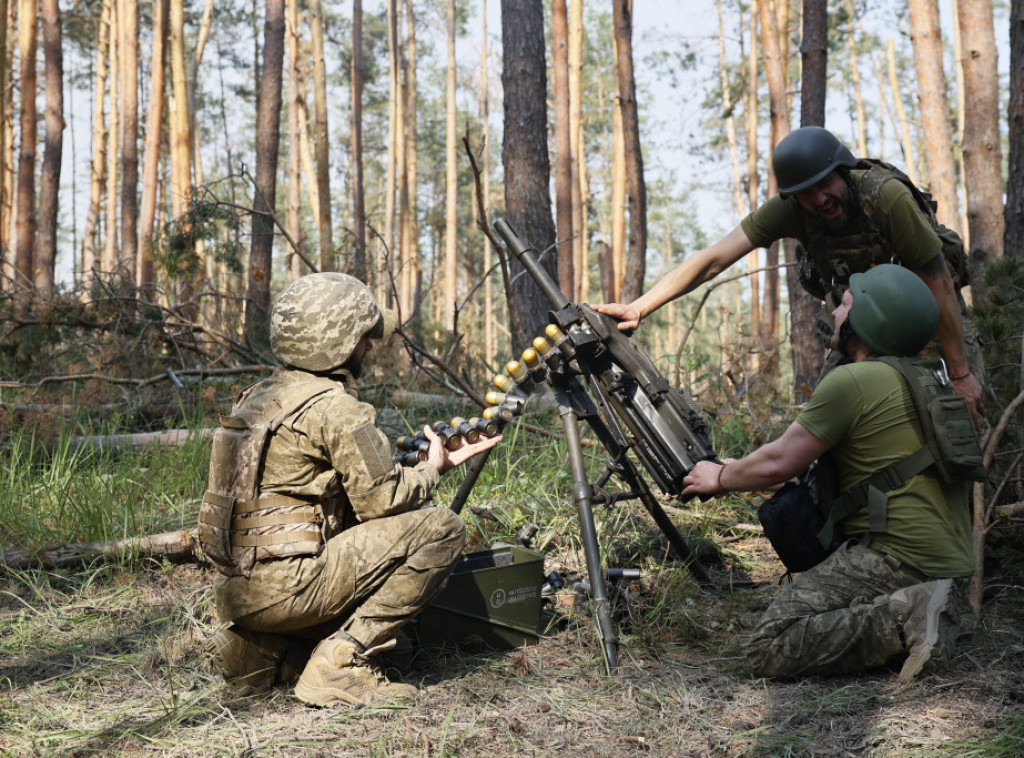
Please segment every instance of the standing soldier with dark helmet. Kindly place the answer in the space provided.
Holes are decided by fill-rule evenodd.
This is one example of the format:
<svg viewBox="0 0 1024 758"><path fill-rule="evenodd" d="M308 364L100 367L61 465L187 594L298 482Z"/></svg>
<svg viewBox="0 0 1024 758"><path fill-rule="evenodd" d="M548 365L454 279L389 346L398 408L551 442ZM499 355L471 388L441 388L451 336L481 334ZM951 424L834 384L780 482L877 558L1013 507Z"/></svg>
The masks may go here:
<svg viewBox="0 0 1024 758"><path fill-rule="evenodd" d="M968 320L960 288L969 284L967 260L961 238L937 221L934 203L894 166L872 159L857 159L831 132L819 127L804 127L789 134L777 144L771 159L780 190L719 241L689 257L632 303L596 305L594 309L621 320L620 329L636 329L640 320L667 303L717 276L755 248L768 246L777 239L794 238L801 242L797 252L800 280L806 290L836 307L852 275L881 263L899 263L918 275L929 287L939 306L938 342L933 351L941 350L957 393L966 398L976 423L980 423L985 407L985 375L977 333Z"/></svg>
<svg viewBox="0 0 1024 758"><path fill-rule="evenodd" d="M295 696L311 705L364 705L413 696L416 688L387 680L376 656L395 648L401 627L420 612L442 588L464 545L464 526L458 515L446 507L424 507L443 472L498 443L498 436L448 452L429 428L423 431L431 441L427 459L411 469L395 465L386 436L377 428L375 408L356 399L353 383L375 341L387 337L396 327L395 313L379 307L366 285L343 273L305 275L288 286L275 303L271 318L271 347L284 366L242 392L214 438L209 485L200 513L200 538L204 551L221 572L214 583L218 616L232 624L206 642L215 669L228 680L257 688L296 681Z"/></svg>

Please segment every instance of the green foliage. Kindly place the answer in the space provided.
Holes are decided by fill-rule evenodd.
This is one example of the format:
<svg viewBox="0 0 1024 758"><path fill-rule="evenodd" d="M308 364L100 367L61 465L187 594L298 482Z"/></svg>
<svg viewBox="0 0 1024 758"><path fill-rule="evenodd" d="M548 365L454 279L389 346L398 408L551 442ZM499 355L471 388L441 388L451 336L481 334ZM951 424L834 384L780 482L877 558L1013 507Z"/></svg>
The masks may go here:
<svg viewBox="0 0 1024 758"><path fill-rule="evenodd" d="M164 227L162 243L154 252L153 258L156 268L169 277L177 279L191 279L200 273L202 262L197 253L197 246L200 240L206 243L204 248L206 255L223 264L233 273L240 273L246 250L239 235L241 228L241 218L235 209L208 196L204 195L192 201L188 210L180 217L167 222Z"/></svg>

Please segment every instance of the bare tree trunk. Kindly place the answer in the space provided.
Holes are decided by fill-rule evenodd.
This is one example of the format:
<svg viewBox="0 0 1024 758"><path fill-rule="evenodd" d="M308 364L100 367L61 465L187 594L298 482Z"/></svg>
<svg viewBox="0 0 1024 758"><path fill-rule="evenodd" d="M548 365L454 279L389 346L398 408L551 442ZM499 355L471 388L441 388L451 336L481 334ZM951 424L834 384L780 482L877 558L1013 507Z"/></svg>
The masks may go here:
<svg viewBox="0 0 1024 758"><path fill-rule="evenodd" d="M785 92L786 88L785 66L779 45L779 31L777 26L773 0L761 0L759 5L761 25L764 65L769 89L770 111L770 143L773 148L790 130L790 121ZM763 350L772 350L778 332L779 312L779 277L777 268L778 260L778 242L769 247L766 257L766 265L770 270L766 272L761 325L761 342ZM777 192L777 179L770 171L768 193L771 197Z"/></svg>
<svg viewBox="0 0 1024 758"><path fill-rule="evenodd" d="M116 276L118 259L118 193L119 181L118 166L120 123L119 69L120 53L119 48L121 16L118 4L115 0L111 9L111 22L109 30L109 56L110 68L109 91L109 126L106 137L107 141L106 158L106 178L107 189L105 201L105 233L101 269L112 277Z"/></svg>
<svg viewBox="0 0 1024 758"><path fill-rule="evenodd" d="M286 0L286 32L290 93L288 99L287 113L289 134L288 169L288 190L286 208L286 224L295 244L300 248L304 247L304 233L301 216L302 165L301 156L301 137L299 117L301 90L299 85L301 74L299 63L298 14L298 0ZM302 257L290 251L288 255L289 265L289 275L292 281L306 273L306 267Z"/></svg>
<svg viewBox="0 0 1024 758"><path fill-rule="evenodd" d="M192 144L187 104L188 100L184 34L184 0L170 0L169 21L171 88L169 115L169 134L171 177L171 212L174 219L181 219L191 203L192 191ZM180 282L179 300L190 298L190 282Z"/></svg>
<svg viewBox="0 0 1024 758"><path fill-rule="evenodd" d="M59 219L59 190L62 159L62 140L64 127L63 108L63 79L62 24L58 0L42 0L42 22L45 71L46 104L45 121L45 150L40 179L39 217L40 221L38 251L35 262L34 285L40 293L49 293L54 285Z"/></svg>
<svg viewBox="0 0 1024 758"><path fill-rule="evenodd" d="M998 51L995 41L991 0L960 0L959 24L963 38L966 109L972 118L965 120L963 148L970 236L970 260L973 297L978 298L984 290L980 274L986 263L1001 258L1004 230L1001 138L999 128L999 92L997 63Z"/></svg>
<svg viewBox="0 0 1024 758"><path fill-rule="evenodd" d="M501 0L502 23L504 111L506 115L503 146L503 160L505 171L505 200L507 217L523 238L543 252L555 243L555 229L551 213L549 156L547 143L546 74L543 6L541 0ZM547 324L548 303L530 276L514 276L524 270L516 261L510 267L513 278L513 302L519 327L512 336L513 353L529 345ZM550 255L541 262L554 277L555 267Z"/></svg>
<svg viewBox="0 0 1024 758"><path fill-rule="evenodd" d="M1008 177L1006 192L1004 247L1005 255L1010 256L1024 257L1024 0L1011 0L1010 13L1010 68L1009 101L1007 117L1009 127L1008 146Z"/></svg>
<svg viewBox="0 0 1024 758"><path fill-rule="evenodd" d="M31 288L34 280L34 249L36 241L35 181L37 111L35 98L36 88L37 12L38 0L20 0L19 11L20 91L20 141L18 166L15 255L18 287Z"/></svg>
<svg viewBox="0 0 1024 758"><path fill-rule="evenodd" d="M418 307L419 258L419 229L417 196L418 192L418 113L416 20L412 0L405 1L407 27L406 40L405 73L403 87L404 98L405 150L405 174L406 212L401 231L403 290L406 299L403 303L403 318L411 318Z"/></svg>
<svg viewBox="0 0 1024 758"><path fill-rule="evenodd" d="M395 136L395 171L398 213L396 242L389 263L390 274L386 297L391 303L393 296L402 297L402 293L392 293L393 285L401 281L403 274L402 266L405 259L407 241L403 233L409 220L410 204L407 169L406 91L405 86L407 70L401 32L402 28L403 4L402 0L397 0L395 6L394 28L396 75L395 109L394 116L396 121Z"/></svg>
<svg viewBox="0 0 1024 758"><path fill-rule="evenodd" d="M573 268L577 287L575 293L566 293L577 302L587 302L590 298L589 263L589 249L587 205L586 149L583 132L581 76L582 72L583 24L583 0L573 0L569 13L568 48L569 83L569 119L572 184L571 193L573 238L572 247Z"/></svg>
<svg viewBox="0 0 1024 758"><path fill-rule="evenodd" d="M952 151L952 129L949 117L949 104L947 98L947 86L942 57L942 43L937 0L909 0L910 34L914 52L922 126L929 179L927 188L938 202L938 219L949 228L959 231L959 212L955 186L956 176Z"/></svg>
<svg viewBox="0 0 1024 758"><path fill-rule="evenodd" d="M365 279L367 274L365 224L365 193L363 171L362 125L362 104L364 81L362 38L363 17L362 0L353 0L352 59L351 116L353 221L355 244L352 269L353 275L360 279Z"/></svg>
<svg viewBox="0 0 1024 758"><path fill-rule="evenodd" d="M370 266L370 278L375 284L378 299L383 300L385 296L384 282L379 280L385 262L390 263L390 257L395 246L395 238L396 160L399 124L398 120L400 91L399 72L399 44L397 28L397 0L387 0L386 9L389 62L389 100L387 140L387 160L384 193L384 242L386 259L382 255L379 261Z"/></svg>
<svg viewBox="0 0 1024 758"><path fill-rule="evenodd" d="M629 248L624 275L622 296L625 301L632 301L643 293L646 268L647 226L646 213L646 191L639 131L639 122L633 66L632 43L632 11L631 0L613 0L613 16L617 41L616 50L616 69L620 95L619 104L622 116L628 190L629 228Z"/></svg>
<svg viewBox="0 0 1024 758"><path fill-rule="evenodd" d="M334 255L330 181L329 126L328 120L326 74L324 56L324 17L320 0L309 0L309 19L311 32L313 63L314 109L315 118L314 139L314 147L319 204L320 271L335 271Z"/></svg>
<svg viewBox="0 0 1024 758"><path fill-rule="evenodd" d="M482 203L486 213L490 207L490 160L489 102L487 8L487 0L482 0L481 15L481 51L479 89L479 125L483 147L482 156ZM489 365L493 365L497 353L495 327L495 296L491 271L493 261L491 244L486 240L483 251L484 283L484 352L485 362Z"/></svg>
<svg viewBox="0 0 1024 758"><path fill-rule="evenodd" d="M566 0L552 0L552 65L555 144L555 192L557 237L556 258L559 284L563 292L571 294L575 292L574 267L572 244L573 233L572 198L572 159L570 129L569 67L568 44L568 26Z"/></svg>
<svg viewBox="0 0 1024 758"><path fill-rule="evenodd" d="M6 159L8 148L12 141L12 130L9 126L7 113L10 105L8 94L8 77L11 70L13 61L9 51L10 39L7 31L14 26L9 19L12 7L8 0L0 0L0 291L6 290L13 279L14 268L9 249L10 236L8 204L10 200L7 189L8 164Z"/></svg>
<svg viewBox="0 0 1024 758"><path fill-rule="evenodd" d="M263 67L260 83L256 133L257 157L252 240L250 254L245 321L247 336L252 343L261 347L269 345L270 292L274 228L270 215L274 212L275 204L283 72L285 23L284 12L284 0L267 0L264 30Z"/></svg>
<svg viewBox="0 0 1024 758"><path fill-rule="evenodd" d="M626 247L626 226L627 182L625 164L625 151L621 108L613 107L612 120L613 120L610 205L610 236L611 240L608 283L611 288L605 300L613 302L628 300L622 294L625 271ZM618 84L616 84L616 102L618 102Z"/></svg>
<svg viewBox="0 0 1024 758"><path fill-rule="evenodd" d="M849 17L848 46L857 128L854 148L857 155L866 156L867 150L866 117L861 87L859 60L856 43L856 5L854 0L845 0L846 9Z"/></svg>
<svg viewBox="0 0 1024 758"><path fill-rule="evenodd" d="M151 290L155 279L153 253L157 190L161 152L165 94L164 89L167 48L169 1L165 0L154 0L153 15L153 39L150 98L145 137L139 243L138 248L137 283L144 296Z"/></svg>
<svg viewBox="0 0 1024 758"><path fill-rule="evenodd" d="M447 0L447 57L446 80L446 119L445 182L446 194L445 207L446 211L444 259L443 316L442 324L446 325L457 300L457 266L456 262L457 204L457 151L456 94L456 64L455 53L456 15L455 0Z"/></svg>
<svg viewBox="0 0 1024 758"><path fill-rule="evenodd" d="M120 229L119 268L127 283L134 285L136 277L138 226L138 22L138 6L136 0L119 0L119 27L121 31L119 43L120 85L120 104L119 109L121 120L120 145L120 174L121 178L120 197Z"/></svg>
<svg viewBox="0 0 1024 758"><path fill-rule="evenodd" d="M104 188L106 159L106 123L103 103L107 84L110 18L113 0L103 0L101 15L96 37L96 56L93 105L94 111L92 134L93 151L90 174L90 200L83 234L82 267L83 290L87 298L95 276L97 261L97 242L100 208Z"/></svg>
<svg viewBox="0 0 1024 758"><path fill-rule="evenodd" d="M957 167L959 196L963 201L960 208L959 230L966 250L970 250L969 227L967 204L966 174L964 167L963 145L966 116L964 66L960 64L963 57L962 35L960 25L956 21L959 17L959 0L951 0L953 43L954 76L956 92L956 104L955 108L956 124L954 143L954 159Z"/></svg>
<svg viewBox="0 0 1024 758"><path fill-rule="evenodd" d="M801 99L801 126L824 126L827 72L827 6L825 0L804 0L801 51L802 64ZM810 328L819 314L821 301L803 289L795 265L790 265L785 274L790 299L793 376L793 397L801 398L801 392L814 387L824 365L824 351ZM787 263L795 263L795 240L786 240Z"/></svg>
<svg viewBox="0 0 1024 758"><path fill-rule="evenodd" d="M745 131L747 155L746 178L749 210L753 211L759 205L758 136L758 111L759 37L758 33L759 5L760 0L751 0L749 15L749 49L747 59L747 84L744 96ZM761 278L758 272L759 264L759 253L756 249L747 255L746 263L750 276L750 284L751 334L759 334L761 329ZM760 366L760 352L754 352L751 362L751 373L758 373Z"/></svg>
<svg viewBox="0 0 1024 758"><path fill-rule="evenodd" d="M917 174L912 139L902 97L902 87L899 81L899 75L896 64L894 42L890 36L887 45L887 54L889 82L897 117L902 151L907 175L917 185L919 181Z"/></svg>

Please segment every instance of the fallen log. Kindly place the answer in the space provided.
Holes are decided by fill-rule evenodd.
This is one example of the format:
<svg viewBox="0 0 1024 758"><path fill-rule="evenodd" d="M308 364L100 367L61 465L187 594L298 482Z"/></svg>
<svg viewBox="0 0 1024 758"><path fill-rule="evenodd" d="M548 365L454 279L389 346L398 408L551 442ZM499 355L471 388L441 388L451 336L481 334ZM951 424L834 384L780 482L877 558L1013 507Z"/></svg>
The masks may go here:
<svg viewBox="0 0 1024 758"><path fill-rule="evenodd" d="M194 527L186 530L115 540L46 547L31 551L15 549L0 551L0 567L19 570L34 568L56 568L85 563L96 558L121 558L127 555L152 558L163 558L178 562L195 562L204 560L198 548L198 529Z"/></svg>
<svg viewBox="0 0 1024 758"><path fill-rule="evenodd" d="M1006 505L1000 505L995 507L995 514L996 518L1010 518L1018 516L1024 516L1024 501Z"/></svg>
<svg viewBox="0 0 1024 758"><path fill-rule="evenodd" d="M198 430L184 429L176 429L141 433L87 436L73 436L70 441L70 448L74 451L85 449L103 449L110 450L133 449L150 445L179 446L196 437L207 438L211 436L215 430L211 428L203 428Z"/></svg>

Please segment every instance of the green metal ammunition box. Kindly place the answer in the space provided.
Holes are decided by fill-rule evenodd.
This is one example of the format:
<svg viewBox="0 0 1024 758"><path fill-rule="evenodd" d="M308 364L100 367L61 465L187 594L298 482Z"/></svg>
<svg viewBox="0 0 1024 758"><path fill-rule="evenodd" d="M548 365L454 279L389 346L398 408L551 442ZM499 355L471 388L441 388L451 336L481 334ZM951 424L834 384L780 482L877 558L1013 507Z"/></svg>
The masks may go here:
<svg viewBox="0 0 1024 758"><path fill-rule="evenodd" d="M444 590L423 611L412 626L421 647L480 644L496 649L507 649L538 642L543 575L543 554L510 545L462 556L456 565Z"/></svg>

